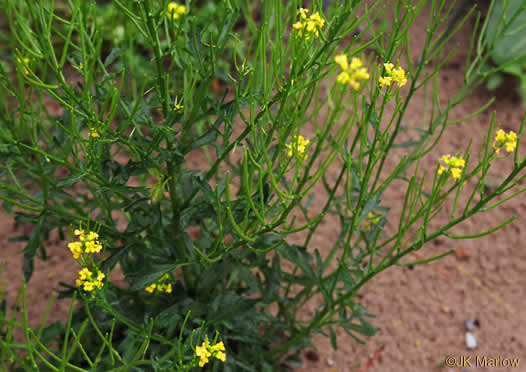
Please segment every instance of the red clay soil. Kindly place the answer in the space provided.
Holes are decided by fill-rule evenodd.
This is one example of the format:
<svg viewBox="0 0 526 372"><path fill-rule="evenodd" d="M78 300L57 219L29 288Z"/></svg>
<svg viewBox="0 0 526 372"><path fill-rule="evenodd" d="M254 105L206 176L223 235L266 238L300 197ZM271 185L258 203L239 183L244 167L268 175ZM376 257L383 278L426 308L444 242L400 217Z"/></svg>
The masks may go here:
<svg viewBox="0 0 526 372"><path fill-rule="evenodd" d="M454 240L443 237L429 243L409 259L416 260L436 255L454 248L457 253L435 262L412 268L397 267L388 270L376 277L361 290L361 302L377 317L371 320L381 331L364 345L358 344L341 330L337 330L339 349L333 352L328 340L319 334L312 339L316 349L305 351L303 371L341 372L418 371L462 371L444 365L445 356L451 355L457 358L472 356L466 371L518 370L526 371L526 335L521 324L526 318L526 253L521 242L526 241L526 232L521 231L526 213L526 198L520 196L502 207L471 219L454 230L458 234L473 234L495 226L512 216L518 216L514 222L493 235L474 240ZM493 111L497 111L497 121L504 129L518 131L524 110L511 84L496 92L497 100L489 109L473 119L448 128L436 149L423 160L422 169L433 169L442 154L464 152L472 138L472 149L478 150L487 131ZM47 262L36 259L34 275L28 287L28 303L31 323L37 326L54 286L59 280L73 284L76 275L75 264L64 241L52 240L46 244L49 254ZM29 233L24 226L15 227L13 219L1 211L2 223L0 227L0 260L8 261L2 278L7 280L8 300L12 303L22 277L22 244L7 243L8 237ZM460 45L459 52L444 68L439 78L439 91L443 105L459 90L463 79L463 63L473 25L469 22L451 42ZM453 110L451 119L461 118L474 111L488 101L495 92L487 92L482 86L461 105ZM337 235L338 221L330 215L309 247L327 254L332 244L329 238ZM403 201L405 185L399 184L383 196L383 205L390 206L389 217L395 217L386 227L387 232L392 232ZM489 368L475 367L476 356L492 358L520 358L519 368ZM412 58L416 61L424 41L427 17L419 17L411 36ZM419 126L423 96L418 94L411 103L405 117L407 125ZM472 352L466 348L464 320L477 321L473 332L479 344ZM511 168L511 159L501 159L489 177L495 183L500 182ZM67 313L69 302L58 302L51 313L50 320L63 320ZM316 304L316 299L299 315L303 318L310 317ZM314 199L313 211L321 207L323 200ZM329 173L328 178L336 179L337 165ZM391 165L395 165L399 154L392 154ZM303 136L310 137L307 125Z"/></svg>

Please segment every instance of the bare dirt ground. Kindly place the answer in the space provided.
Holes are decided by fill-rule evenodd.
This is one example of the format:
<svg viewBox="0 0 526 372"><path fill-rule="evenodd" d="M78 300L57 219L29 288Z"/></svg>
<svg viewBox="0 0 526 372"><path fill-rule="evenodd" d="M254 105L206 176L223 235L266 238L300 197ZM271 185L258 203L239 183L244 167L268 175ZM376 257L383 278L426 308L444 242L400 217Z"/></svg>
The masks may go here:
<svg viewBox="0 0 526 372"><path fill-rule="evenodd" d="M472 356L472 367L466 366L466 371L513 370L509 368L481 368L473 366L475 357L508 358L520 358L520 366L514 370L526 370L526 336L521 323L526 319L526 255L523 245L526 235L522 228L526 214L526 198L522 195L502 207L472 219L455 230L456 234L473 234L495 226L512 216L518 217L514 222L495 234L476 240L454 240L442 237L428 244L410 259L415 260L436 255L454 248L457 253L436 262L410 268L393 268L376 277L361 290L361 301L377 317L371 321L381 331L364 345L360 345L342 331L338 331L339 350L333 351L328 340L318 334L314 338L315 350L304 353L305 365L298 370L330 372L371 371L460 371L464 369L444 366L445 356L452 355L458 358ZM497 102L480 115L459 125L449 127L435 150L423 160L423 168L434 169L438 158L443 154L463 152L473 138L472 149L478 149L488 128L492 113L496 110L497 120L504 129L518 131L524 111L512 85L508 85L496 92L488 92L482 86L460 106L453 109L453 119L465 116L483 105L496 93ZM54 286L60 280L73 285L75 277L74 262L64 242L53 239L47 243L49 257L46 262L39 260L35 261L35 273L28 287L28 303L31 324L38 325ZM7 281L8 302L12 304L22 277L22 244L8 243L7 238L29 233L26 226L15 226L12 217L0 211L0 260L7 262L3 276ZM441 72L438 89L444 105L459 89L463 79L463 69L468 43L472 33L473 23L469 21L450 43L460 45L459 51ZM321 233L313 239L312 249L317 248L322 252L328 252L330 246L328 237L333 236L338 223L329 219L323 226ZM413 61L418 57L424 41L427 17L418 17L411 41ZM389 213L396 217L400 212L404 188L398 188L384 195L383 204L391 208ZM405 119L409 125L418 126L424 97L416 96L409 107ZM477 321L473 332L478 342L477 348L471 351L466 348L464 320ZM57 302L50 315L50 321L63 320L68 312L69 302ZM502 159L491 175L494 182L499 182L510 168L511 159ZM307 316L312 309L307 308L302 316ZM392 232L393 223L385 228ZM315 200L318 208L323 200ZM396 165L396 153L391 162ZM335 168L329 177L337 175Z"/></svg>

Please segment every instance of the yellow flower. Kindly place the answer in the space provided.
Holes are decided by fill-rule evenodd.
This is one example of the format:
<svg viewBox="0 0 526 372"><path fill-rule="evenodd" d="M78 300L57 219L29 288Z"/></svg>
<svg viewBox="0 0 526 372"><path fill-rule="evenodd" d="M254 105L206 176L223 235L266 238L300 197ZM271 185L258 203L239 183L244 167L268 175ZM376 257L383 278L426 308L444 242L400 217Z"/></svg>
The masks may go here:
<svg viewBox="0 0 526 372"><path fill-rule="evenodd" d="M360 81L369 79L370 75L368 74L367 69L363 67L363 62L359 58L355 57L352 58L349 66L347 55L343 54L339 55L335 56L334 61L341 67L342 71L338 75L336 79L337 82L344 85L350 85L353 89L358 90L360 87Z"/></svg>
<svg viewBox="0 0 526 372"><path fill-rule="evenodd" d="M85 244L86 248L85 249L85 253L98 253L102 250L102 246L96 241L86 241Z"/></svg>
<svg viewBox="0 0 526 372"><path fill-rule="evenodd" d="M94 287L94 283L92 282L86 281L82 283L84 288L82 288L86 291L93 291Z"/></svg>
<svg viewBox="0 0 526 372"><path fill-rule="evenodd" d="M145 288L146 292L152 293L157 290L159 292L172 293L172 284L170 283L166 283L166 282L170 277L168 273L165 273L162 278L158 280L158 282L151 285Z"/></svg>
<svg viewBox="0 0 526 372"><path fill-rule="evenodd" d="M312 14L309 20L309 23L313 24L317 27L321 28L323 27L325 22L323 18L320 16L319 12L316 12Z"/></svg>
<svg viewBox="0 0 526 372"><path fill-rule="evenodd" d="M214 357L224 362L226 361L226 354L222 351L226 351L224 345L222 341L212 346L210 345L207 336L205 340L201 346L197 346L195 352L196 356L200 358L199 366L202 367L209 362L209 357Z"/></svg>
<svg viewBox="0 0 526 372"><path fill-rule="evenodd" d="M92 273L89 269L85 268L84 268L78 273L80 281L81 280L86 280L91 279Z"/></svg>
<svg viewBox="0 0 526 372"><path fill-rule="evenodd" d="M451 168L451 174L453 178L454 179L456 180L460 178L461 176L462 170L459 168Z"/></svg>
<svg viewBox="0 0 526 372"><path fill-rule="evenodd" d="M398 68L394 68L391 72L391 75L393 79L393 80L398 81L402 81L400 80L405 79L405 71L400 67L396 67Z"/></svg>
<svg viewBox="0 0 526 372"><path fill-rule="evenodd" d="M156 288L156 284L153 284L145 288L146 291L150 293L153 293L154 292Z"/></svg>
<svg viewBox="0 0 526 372"><path fill-rule="evenodd" d="M168 10L168 14L172 17L173 21L179 19L185 12L186 14L186 7L175 2L170 2L167 7Z"/></svg>
<svg viewBox="0 0 526 372"><path fill-rule="evenodd" d="M99 289L102 288L103 284L103 282L102 282L105 277L105 274L99 271L98 275L97 276L96 284Z"/></svg>
<svg viewBox="0 0 526 372"><path fill-rule="evenodd" d="M441 175L445 172L450 171L451 176L454 180L458 180L462 174L462 170L465 166L465 161L463 158L456 156L452 157L452 156L448 154L441 157L441 161L446 165L439 164L438 174Z"/></svg>
<svg viewBox="0 0 526 372"><path fill-rule="evenodd" d="M380 87L389 86L391 85L392 79L392 78L388 76L386 77L380 77L379 79Z"/></svg>
<svg viewBox="0 0 526 372"><path fill-rule="evenodd" d="M82 286L84 290L90 292L96 289L101 289L103 286L103 281L105 277L105 274L99 271L96 277L97 278L93 278L93 273L87 268L83 268L78 274L78 278L76 281L76 285L80 288Z"/></svg>
<svg viewBox="0 0 526 372"><path fill-rule="evenodd" d="M499 129L496 136L495 141L497 141L502 143L506 141L506 134L504 130L500 129Z"/></svg>
<svg viewBox="0 0 526 372"><path fill-rule="evenodd" d="M89 133L89 137L95 138L100 137L99 133L94 129L92 128Z"/></svg>
<svg viewBox="0 0 526 372"><path fill-rule="evenodd" d="M95 240L99 238L99 236L97 233L93 232L89 232L87 237L87 241L88 240L90 241Z"/></svg>
<svg viewBox="0 0 526 372"><path fill-rule="evenodd" d="M511 152L515 151L516 146L516 142L508 142L504 145L506 146L506 150L507 152Z"/></svg>
<svg viewBox="0 0 526 372"><path fill-rule="evenodd" d="M387 86L391 86L392 82L398 83L398 87L402 87L407 84L406 74L403 68L399 66L399 67L394 68L394 65L391 63L384 63L384 67L386 71L387 75L379 77L379 83L381 88Z"/></svg>
<svg viewBox="0 0 526 372"><path fill-rule="evenodd" d="M99 236L97 232L90 232L86 235L84 229L75 229L74 234L79 237L80 242L72 242L68 244L68 247L71 251L75 259L79 259L80 256L85 253L89 254L92 253L98 253L102 250L102 246L98 240Z"/></svg>
<svg viewBox="0 0 526 372"><path fill-rule="evenodd" d="M205 342L203 342L202 346L197 346L195 351L197 356L200 358L199 367L203 367L209 361L208 358L212 355L210 351L208 350L209 346L208 344L208 340L207 338Z"/></svg>
<svg viewBox="0 0 526 372"><path fill-rule="evenodd" d="M297 15L298 15L302 18L306 18L309 11L309 10L304 8L300 8L299 10L298 8Z"/></svg>
<svg viewBox="0 0 526 372"><path fill-rule="evenodd" d="M348 60L346 55L345 54L342 54L335 56L334 60L344 71L348 70L349 66L348 65ZM354 61L354 58L353 59Z"/></svg>
<svg viewBox="0 0 526 372"><path fill-rule="evenodd" d="M506 134L504 130L500 129L497 132L495 140L493 144L497 154L499 153L501 148L505 147L507 152L510 153L515 151L517 143L517 135L512 131Z"/></svg>
<svg viewBox="0 0 526 372"><path fill-rule="evenodd" d="M222 352L218 352L215 356L215 357L223 362L227 361L226 360L226 354Z"/></svg>
<svg viewBox="0 0 526 372"><path fill-rule="evenodd" d="M300 159L304 159L303 160L307 159L306 148L310 142L310 140L308 139L304 139L304 137L300 135L301 136L295 136L294 138L295 142L286 145L288 152L287 152L289 157L293 156L293 155Z"/></svg>
<svg viewBox="0 0 526 372"><path fill-rule="evenodd" d="M363 66L363 64L361 60L359 58L353 57L351 60L351 62L350 69L354 70L358 69Z"/></svg>
<svg viewBox="0 0 526 372"><path fill-rule="evenodd" d="M345 71L344 71L337 75L336 81L341 84L349 84L351 81L349 74Z"/></svg>
<svg viewBox="0 0 526 372"><path fill-rule="evenodd" d="M222 341L221 341L212 347L212 349L215 351L225 351L225 349L224 345Z"/></svg>
<svg viewBox="0 0 526 372"><path fill-rule="evenodd" d="M78 259L82 253L82 243L80 242L73 242L68 244L68 248L69 248L73 255L74 259Z"/></svg>
<svg viewBox="0 0 526 372"><path fill-rule="evenodd" d="M465 165L465 160L461 158L457 157L452 157L449 161L449 165L452 167L464 167Z"/></svg>
<svg viewBox="0 0 526 372"><path fill-rule="evenodd" d="M354 74L352 76L353 79L361 80L365 80L369 79L370 76L365 68L361 67L363 68L358 68ZM351 70L352 68L352 62L351 64Z"/></svg>
<svg viewBox="0 0 526 372"><path fill-rule="evenodd" d="M307 16L308 12L308 9L300 8L297 13L301 20L293 24L293 29L297 31L299 37L304 37L306 41L313 37L319 37L319 31L324 25L325 21L322 17L319 12L315 12L309 17Z"/></svg>
<svg viewBox="0 0 526 372"><path fill-rule="evenodd" d="M306 26L303 23L297 22L293 24L293 28L297 30L300 30L304 28Z"/></svg>

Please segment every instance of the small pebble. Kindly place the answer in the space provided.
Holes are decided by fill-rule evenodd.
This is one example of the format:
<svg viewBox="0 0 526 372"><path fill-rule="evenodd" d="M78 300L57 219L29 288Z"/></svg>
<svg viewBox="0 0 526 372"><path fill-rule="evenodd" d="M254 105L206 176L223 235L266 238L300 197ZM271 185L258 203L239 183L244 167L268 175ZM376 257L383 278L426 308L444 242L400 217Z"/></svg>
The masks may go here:
<svg viewBox="0 0 526 372"><path fill-rule="evenodd" d="M335 364L334 360L330 359L328 359L327 362L328 366L333 366Z"/></svg>
<svg viewBox="0 0 526 372"><path fill-rule="evenodd" d="M466 340L466 345L468 349L473 349L477 347L477 342L475 336L470 332L466 332L465 338Z"/></svg>
<svg viewBox="0 0 526 372"><path fill-rule="evenodd" d="M475 327L474 323L470 320L465 320L464 324L466 329L466 331L472 331Z"/></svg>

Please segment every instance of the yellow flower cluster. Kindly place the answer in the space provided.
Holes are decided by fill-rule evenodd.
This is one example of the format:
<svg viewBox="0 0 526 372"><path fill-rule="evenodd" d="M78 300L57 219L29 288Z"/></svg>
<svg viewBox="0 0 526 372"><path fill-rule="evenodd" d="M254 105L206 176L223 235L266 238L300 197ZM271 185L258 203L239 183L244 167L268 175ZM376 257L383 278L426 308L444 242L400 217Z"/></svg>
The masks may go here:
<svg viewBox="0 0 526 372"><path fill-rule="evenodd" d="M102 246L99 240L99 235L95 232L91 231L86 234L84 230L82 228L73 230L76 237L78 235L79 241L68 243L68 247L77 261L83 268L78 274L78 278L76 281L76 285L86 291L91 292L102 288L105 275L102 271L99 271L98 267L93 265L91 254L98 253L102 250Z"/></svg>
<svg viewBox="0 0 526 372"><path fill-rule="evenodd" d="M158 282L151 285L145 288L146 292L152 293L157 290L158 292L162 292L171 293L172 291L172 284L170 283L166 283L166 282L169 278L169 274L165 274Z"/></svg>
<svg viewBox="0 0 526 372"><path fill-rule="evenodd" d="M308 155L306 153L306 148L310 142L310 140L309 139L305 139L304 137L300 135L301 136L295 136L294 139L295 142L289 144L285 144L288 150L288 156L290 157L294 155L298 158L303 160L307 159Z"/></svg>
<svg viewBox="0 0 526 372"><path fill-rule="evenodd" d="M493 146L495 149L497 154L499 153L501 148L505 147L507 152L514 152L516 148L517 142L517 135L512 131L506 134L504 130L500 129L497 132L495 140Z"/></svg>
<svg viewBox="0 0 526 372"><path fill-rule="evenodd" d="M462 170L465 166L465 160L461 158L456 156L452 157L448 154L449 155L443 155L441 159L445 166L441 164L438 171L438 174L441 175L448 170L451 171L451 175L454 180L458 180L461 176Z"/></svg>
<svg viewBox="0 0 526 372"><path fill-rule="evenodd" d="M79 259L82 254L98 253L102 250L102 246L98 240L99 236L96 232L89 232L86 236L84 230L75 229L74 234L78 236L80 241L76 242L69 243L68 247L71 251L75 259Z"/></svg>
<svg viewBox="0 0 526 372"><path fill-rule="evenodd" d="M202 345L196 347L195 353L200 359L199 363L199 367L203 367L208 362L210 357L214 357L224 362L226 361L226 354L222 351L226 351L224 345L222 341L212 346L209 343L208 338L206 338Z"/></svg>
<svg viewBox="0 0 526 372"><path fill-rule="evenodd" d="M173 20L175 20L179 19L182 15L186 13L186 7L175 2L170 2L167 7L168 13L170 15Z"/></svg>
<svg viewBox="0 0 526 372"><path fill-rule="evenodd" d="M403 87L407 82L407 80L404 69L401 67L394 68L394 65L391 63L384 63L384 67L387 73L387 76L383 76L379 78L380 87L389 86L394 82L398 83L398 87Z"/></svg>
<svg viewBox="0 0 526 372"><path fill-rule="evenodd" d="M307 15L309 11L308 9L300 8L297 13L300 17L300 20L294 24L293 23L293 27L297 32L299 37L304 37L308 41L312 36L319 37L319 31L324 25L325 21L318 12L313 13L309 18Z"/></svg>
<svg viewBox="0 0 526 372"><path fill-rule="evenodd" d="M78 278L76 281L77 288L82 286L84 290L89 292L102 288L103 284L103 279L105 278L105 274L100 271L99 270L95 278L92 271L87 268L83 268L78 274Z"/></svg>
<svg viewBox="0 0 526 372"><path fill-rule="evenodd" d="M360 81L369 79L370 75L368 74L367 70L363 65L362 61L356 57L352 57L350 65L348 62L348 57L344 54L340 54L335 57L334 61L341 67L342 71L337 77L337 82L343 84L351 85L353 89L358 90L360 87Z"/></svg>

